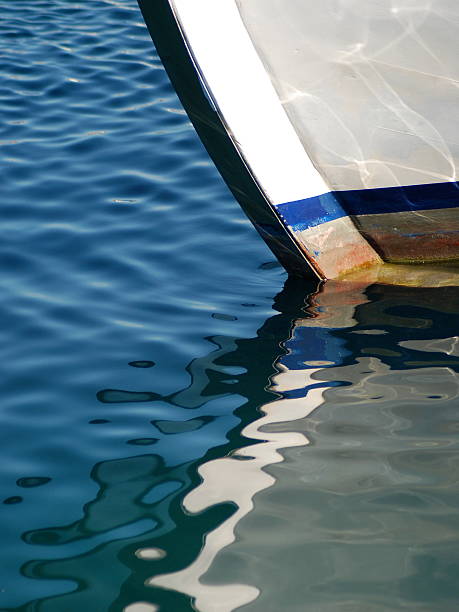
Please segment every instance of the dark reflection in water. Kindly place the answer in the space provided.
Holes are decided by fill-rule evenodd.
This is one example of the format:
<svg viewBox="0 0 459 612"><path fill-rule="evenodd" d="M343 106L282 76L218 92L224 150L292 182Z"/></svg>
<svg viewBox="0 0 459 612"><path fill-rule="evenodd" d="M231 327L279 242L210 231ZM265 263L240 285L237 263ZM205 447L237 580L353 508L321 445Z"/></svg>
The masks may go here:
<svg viewBox="0 0 459 612"><path fill-rule="evenodd" d="M153 572L173 572L189 565L199 556L204 538L235 514L235 502L216 504L197 515L182 511L183 498L199 484L198 466L254 443L241 435L241 429L258 417L258 408L274 397L268 388L270 377L274 372L273 362L286 351L279 346L288 335L293 321L288 308L268 320L255 338L245 339L218 337L208 339L217 347L210 354L192 361L188 367L191 378L191 385L167 397L149 391L136 393L120 390L101 390L96 395L101 402L129 402L158 400L188 409L208 408L213 414L179 420L152 420L159 437L127 441L132 444L147 445L155 443L154 453L98 463L90 475L99 488L95 499L85 500L82 518L71 524L51 527L24 533L22 537L30 546L49 547L51 559L29 561L21 569L24 576L38 579L71 581L75 586L71 592L31 603L14 609L24 610L122 610L137 601L157 602L165 610L191 610L190 596L152 587L146 584ZM221 429L226 442L216 447L209 446L214 438L211 431L207 433L209 443L198 440L194 460L184 460L193 450L193 442L188 436L213 425ZM300 284L291 296L303 306L305 290ZM220 405L218 400L231 395L237 401ZM225 412L229 412L229 429L225 429ZM164 555L149 555L148 551L165 551ZM290 309L299 307L290 301ZM278 304L286 297L282 293Z"/></svg>
<svg viewBox="0 0 459 612"><path fill-rule="evenodd" d="M421 288L330 282L317 291L291 280L273 302L277 313L266 320L254 338L213 337L214 351L188 365L191 385L168 396L151 391L100 390L99 401L123 404L140 400L193 410L181 419L152 419L155 436L128 441L145 447L145 454L98 462L90 474L97 487L93 497L75 502L84 509L78 520L22 533L32 559L20 571L26 577L63 585L61 592L11 609L42 612L184 610L214 611L251 610L366 610L456 610L459 596L459 540L458 487L459 440L458 383L459 346L457 342L459 287ZM45 483L37 476L26 487Z"/></svg>

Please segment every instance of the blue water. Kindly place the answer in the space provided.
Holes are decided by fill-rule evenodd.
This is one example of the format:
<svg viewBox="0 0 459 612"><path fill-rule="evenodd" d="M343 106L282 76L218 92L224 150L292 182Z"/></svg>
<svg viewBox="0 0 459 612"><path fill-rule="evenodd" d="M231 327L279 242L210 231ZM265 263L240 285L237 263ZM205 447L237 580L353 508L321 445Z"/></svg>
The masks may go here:
<svg viewBox="0 0 459 612"><path fill-rule="evenodd" d="M153 612L260 610L372 612L400 610L457 611L459 597L458 508L459 421L458 412L458 288L420 289L376 285L330 283L321 288L289 280L240 211L200 144L164 73L134 0L34 0L0 1L1 222L0 269L2 396L2 452L0 490L0 609L27 612Z"/></svg>

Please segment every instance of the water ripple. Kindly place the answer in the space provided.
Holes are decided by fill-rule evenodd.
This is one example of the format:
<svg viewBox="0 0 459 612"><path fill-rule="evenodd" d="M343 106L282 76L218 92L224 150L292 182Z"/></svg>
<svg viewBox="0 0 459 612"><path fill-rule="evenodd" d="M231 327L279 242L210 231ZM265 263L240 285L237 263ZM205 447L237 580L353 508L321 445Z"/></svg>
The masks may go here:
<svg viewBox="0 0 459 612"><path fill-rule="evenodd" d="M2 210L0 354L3 372L2 405L1 551L0 610L59 612L126 610L212 611L218 603L230 610L246 602L252 610L452 610L456 608L457 467L457 291L333 285L308 298L315 289L290 281L279 295L286 276L239 210L200 144L161 67L134 0L35 0L1 1L0 141ZM176 586L173 575L191 578ZM159 587L169 580L172 591Z"/></svg>

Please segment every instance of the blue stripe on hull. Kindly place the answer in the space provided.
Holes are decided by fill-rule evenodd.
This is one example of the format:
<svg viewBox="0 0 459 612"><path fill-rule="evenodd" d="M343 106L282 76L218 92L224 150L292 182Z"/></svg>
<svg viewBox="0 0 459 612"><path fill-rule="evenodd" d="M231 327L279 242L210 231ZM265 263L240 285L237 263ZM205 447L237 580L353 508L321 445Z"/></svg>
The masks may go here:
<svg viewBox="0 0 459 612"><path fill-rule="evenodd" d="M347 216L347 214L339 204L333 192L329 192L321 195L301 200L276 205L276 208L288 226L292 227L295 231L301 231L341 217Z"/></svg>
<svg viewBox="0 0 459 612"><path fill-rule="evenodd" d="M305 199L282 204L275 206L286 222L296 231L301 231L311 227L349 215L356 215L378 214L452 208L459 208L459 186L457 182L439 183L343 191L336 191Z"/></svg>

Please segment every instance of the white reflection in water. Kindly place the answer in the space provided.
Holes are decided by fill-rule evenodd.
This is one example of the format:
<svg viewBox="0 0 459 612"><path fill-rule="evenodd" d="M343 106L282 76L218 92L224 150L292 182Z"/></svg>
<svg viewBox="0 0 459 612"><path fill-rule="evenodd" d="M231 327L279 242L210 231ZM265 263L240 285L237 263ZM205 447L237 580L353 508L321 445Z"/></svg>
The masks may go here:
<svg viewBox="0 0 459 612"><path fill-rule="evenodd" d="M241 584L221 585L210 585L202 583L200 579L207 572L218 552L235 541L235 529L239 521L253 509L253 498L256 493L273 485L276 480L263 470L265 466L283 461L283 457L278 451L282 448L308 445L308 439L300 432L266 433L263 428L271 424L298 420L307 416L322 403L324 388L310 389L306 397L276 400L263 407L264 416L247 426L242 433L248 438L261 441L257 445L241 448L236 455L209 461L198 470L203 482L184 499L184 508L191 513L198 513L213 505L232 501L238 508L233 515L207 536L201 553L193 563L182 571L154 577L149 584L183 592L194 598L196 607L201 612L230 612L242 605L253 601L259 594L259 589L253 586ZM294 389L300 389L314 382L312 376L318 369L291 371L284 368L273 379L272 390L281 392Z"/></svg>
<svg viewBox="0 0 459 612"><path fill-rule="evenodd" d="M156 605L145 602L136 602L124 608L123 612L156 612L158 611L158 607Z"/></svg>
<svg viewBox="0 0 459 612"><path fill-rule="evenodd" d="M238 524L254 507L253 498L257 493L274 485L276 480L264 470L266 466L281 462L285 459L278 450L308 445L309 441L302 432L267 432L266 428L270 425L296 421L305 418L323 402L324 388L308 389L306 396L295 398L280 398L261 407L263 416L243 429L242 435L260 443L239 450L231 456L210 461L200 467L199 472L203 482L185 497L183 504L189 513L199 513L216 504L231 502L238 508L227 520L206 536L204 545L197 559L182 571L152 577L147 583L151 585L179 591L193 597L198 612L230 612L256 599L261 592L257 587L247 584L212 585L203 583L201 579L208 570L219 552L236 540L235 531ZM355 325L354 307L367 301L362 284L354 284L351 292L349 285L342 286L333 282L313 300L316 318L295 320L294 327L349 327ZM277 366L278 372L271 380L270 389L277 393L306 388L316 382L314 375L320 371L320 367L292 371L278 361ZM303 363L318 366L334 363L327 360L320 359Z"/></svg>
<svg viewBox="0 0 459 612"><path fill-rule="evenodd" d="M157 548L141 548L136 551L135 554L137 558L147 560L158 560L163 558L166 556L166 552L164 550Z"/></svg>
<svg viewBox="0 0 459 612"><path fill-rule="evenodd" d="M430 300L438 300L438 294L408 289L382 290L382 298L369 302L363 284L329 284L313 299L312 318L296 318L292 332L284 347L296 358L279 357L269 389L287 395L262 406L262 416L244 428L242 435L258 443L240 449L230 456L207 462L198 470L203 482L184 498L184 508L194 514L221 503L234 503L236 512L207 536L197 559L183 570L150 578L149 584L190 595L198 612L231 612L254 601L252 609L282 609L282 602L288 601L289 610L392 610L395 602L417 605L419 588L430 581L434 591L436 577L422 574L427 547L457 541L449 495L456 487L453 465L457 456L455 433L459 377L447 361L431 363L422 352L439 352L450 358L457 354L457 337L424 339L434 323L437 309L453 313L458 304L447 300L434 310ZM271 475L269 467L284 462L281 478ZM397 307L411 304L417 308L406 316ZM316 445L303 454L310 434L315 436ZM275 488L259 497L254 507L254 496L276 484ZM344 333L349 340L351 355L343 343ZM257 534L251 531L258 520L262 520ZM361 602L353 598L353 592L360 592ZM425 319L419 308L430 310ZM310 414L320 406L319 416ZM438 564L445 563L438 552Z"/></svg>
<svg viewBox="0 0 459 612"><path fill-rule="evenodd" d="M419 340L405 341L400 343L400 346L421 351L432 352L441 352L445 354L459 357L459 336L454 336L454 337L432 340Z"/></svg>

